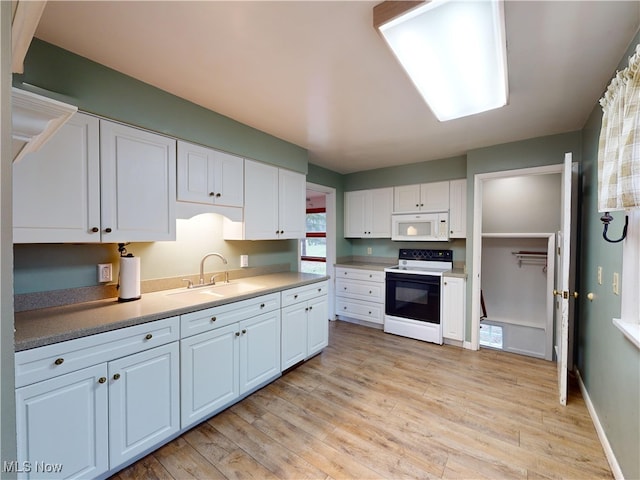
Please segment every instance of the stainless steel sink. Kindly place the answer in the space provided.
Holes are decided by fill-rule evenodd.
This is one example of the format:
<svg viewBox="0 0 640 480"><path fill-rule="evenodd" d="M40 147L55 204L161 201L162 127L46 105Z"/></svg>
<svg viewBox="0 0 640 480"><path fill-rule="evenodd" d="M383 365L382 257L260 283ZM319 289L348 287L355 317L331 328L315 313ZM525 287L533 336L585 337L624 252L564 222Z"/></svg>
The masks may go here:
<svg viewBox="0 0 640 480"><path fill-rule="evenodd" d="M217 298L222 298L235 296L260 290L266 288L266 286L250 282L237 281L237 282L219 284L202 287L187 288L177 291L173 291L166 294L169 296L190 296L199 297L206 295Z"/></svg>

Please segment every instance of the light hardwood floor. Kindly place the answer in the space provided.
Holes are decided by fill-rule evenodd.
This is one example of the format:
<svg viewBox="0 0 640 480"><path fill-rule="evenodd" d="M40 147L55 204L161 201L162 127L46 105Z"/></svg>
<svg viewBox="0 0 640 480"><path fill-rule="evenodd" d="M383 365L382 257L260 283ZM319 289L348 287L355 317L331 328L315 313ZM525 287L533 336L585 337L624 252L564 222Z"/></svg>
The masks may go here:
<svg viewBox="0 0 640 480"><path fill-rule="evenodd" d="M362 479L437 478L574 479L613 478L578 387L572 383L566 408L557 403L556 363L489 350L474 352L451 346L440 346L382 333L373 329L338 321L330 324L330 345L319 355L249 397L193 429L116 475L114 479Z"/></svg>

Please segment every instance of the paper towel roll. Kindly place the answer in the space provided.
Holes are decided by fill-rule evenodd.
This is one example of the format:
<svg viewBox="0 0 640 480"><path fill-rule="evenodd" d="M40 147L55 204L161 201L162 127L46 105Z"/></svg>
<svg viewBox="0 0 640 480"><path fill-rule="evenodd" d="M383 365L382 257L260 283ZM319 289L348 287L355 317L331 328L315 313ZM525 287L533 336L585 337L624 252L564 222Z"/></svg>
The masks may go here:
<svg viewBox="0 0 640 480"><path fill-rule="evenodd" d="M119 296L118 301L123 302L141 299L140 290L140 258L129 254L129 255L120 257L119 288Z"/></svg>

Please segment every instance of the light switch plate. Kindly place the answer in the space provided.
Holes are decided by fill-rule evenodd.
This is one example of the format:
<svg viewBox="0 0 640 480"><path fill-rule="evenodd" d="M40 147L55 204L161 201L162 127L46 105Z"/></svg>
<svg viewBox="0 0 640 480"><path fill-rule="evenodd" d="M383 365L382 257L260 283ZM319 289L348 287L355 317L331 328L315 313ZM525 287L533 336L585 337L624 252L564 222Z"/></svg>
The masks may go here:
<svg viewBox="0 0 640 480"><path fill-rule="evenodd" d="M602 285L602 268L603 267L599 266L597 268L597 283L600 285Z"/></svg>
<svg viewBox="0 0 640 480"><path fill-rule="evenodd" d="M619 273L615 272L613 274L613 283L612 285L614 294L619 295Z"/></svg>

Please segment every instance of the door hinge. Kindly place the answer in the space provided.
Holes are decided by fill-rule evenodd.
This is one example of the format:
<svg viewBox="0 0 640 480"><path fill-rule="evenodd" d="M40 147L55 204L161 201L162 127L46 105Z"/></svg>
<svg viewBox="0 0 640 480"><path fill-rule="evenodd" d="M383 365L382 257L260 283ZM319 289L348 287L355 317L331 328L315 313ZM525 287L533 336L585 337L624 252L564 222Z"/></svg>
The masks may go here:
<svg viewBox="0 0 640 480"><path fill-rule="evenodd" d="M568 299L569 295L569 292L567 291L563 291L562 294L563 295L563 299Z"/></svg>

